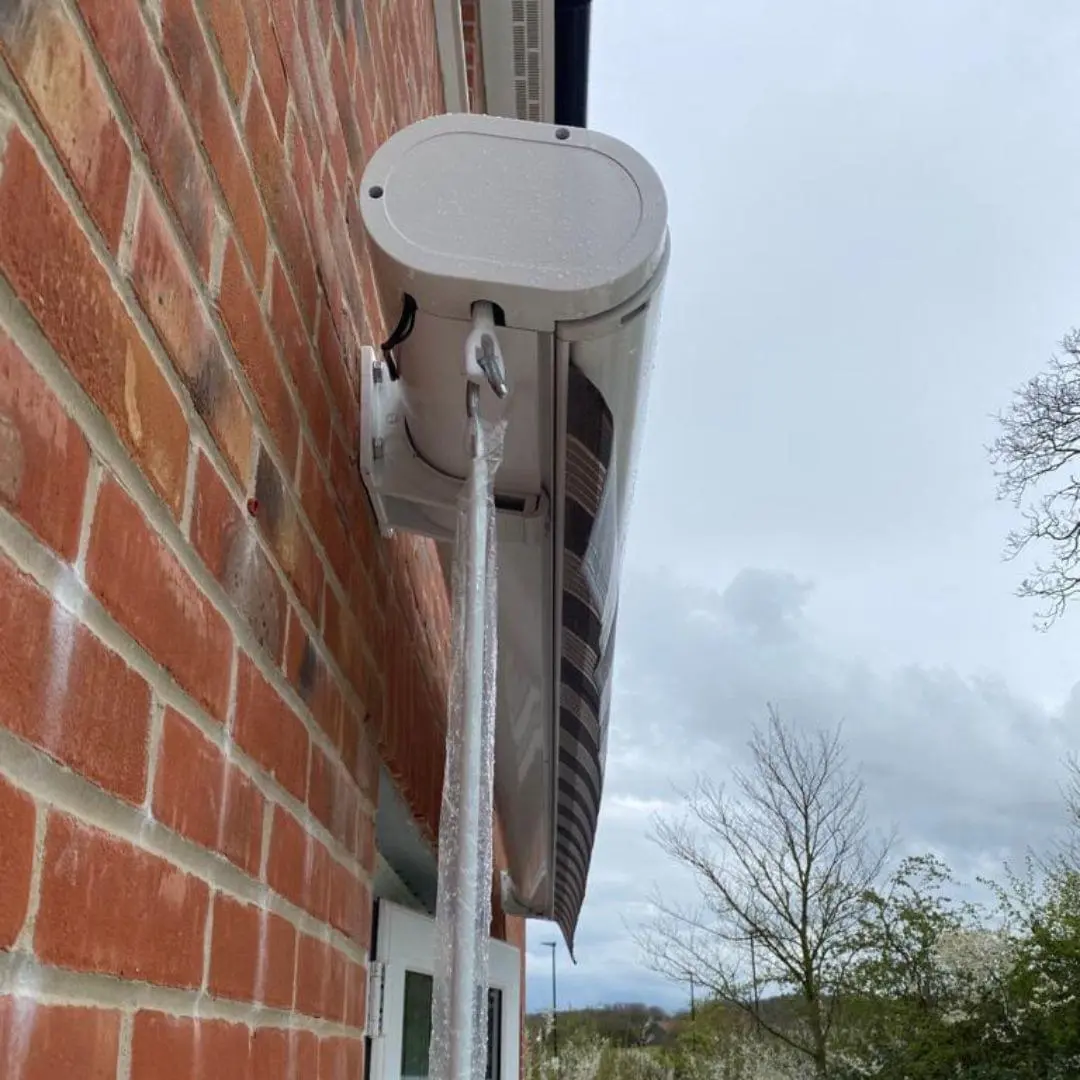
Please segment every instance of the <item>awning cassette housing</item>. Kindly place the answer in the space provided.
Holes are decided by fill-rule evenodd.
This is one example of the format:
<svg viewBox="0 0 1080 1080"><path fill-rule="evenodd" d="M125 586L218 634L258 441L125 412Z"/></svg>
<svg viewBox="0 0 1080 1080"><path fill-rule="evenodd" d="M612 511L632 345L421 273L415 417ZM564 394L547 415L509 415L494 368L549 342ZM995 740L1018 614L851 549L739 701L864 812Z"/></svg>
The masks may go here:
<svg viewBox="0 0 1080 1080"><path fill-rule="evenodd" d="M485 385L480 402L485 418L507 418L502 465L497 473L499 633L495 794L517 900L531 914L557 919L571 943L585 891L602 790L621 555L668 246L665 196L657 175L637 153L616 140L588 131L478 115L447 115L421 122L396 134L372 157L362 182L361 206L384 303L391 312L414 306L410 332L393 349L393 370L370 348L363 353L361 465L382 528L416 531L447 545L453 539L457 498L468 469L464 376L460 361L478 301L492 304L509 392L502 400Z"/></svg>

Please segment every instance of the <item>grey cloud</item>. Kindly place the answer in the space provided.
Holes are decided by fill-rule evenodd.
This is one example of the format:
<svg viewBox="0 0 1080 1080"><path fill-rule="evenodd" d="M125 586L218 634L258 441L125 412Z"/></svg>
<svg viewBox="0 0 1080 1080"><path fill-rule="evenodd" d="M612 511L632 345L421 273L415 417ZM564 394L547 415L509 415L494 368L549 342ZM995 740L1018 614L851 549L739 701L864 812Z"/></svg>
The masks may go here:
<svg viewBox="0 0 1080 1080"><path fill-rule="evenodd" d="M946 667L907 666L887 671L827 649L806 610L813 589L788 573L752 568L740 572L722 592L688 584L663 571L630 573L624 592L617 693L613 708L606 791L592 878L579 935L580 967L564 971L563 983L579 1001L644 997L674 1004L684 999L686 991L663 984L641 969L630 935L654 884L680 892L692 887L646 838L654 813L678 813L679 793L702 771L722 780L744 757L746 740L770 702L800 726L830 727L841 721L851 761L864 778L872 824L882 833L898 828L902 850L938 852L968 881L1021 859L1029 846L1043 850L1059 836L1065 819L1058 784L1069 743L1067 718L1080 710L1080 685L1060 717L1016 696L1000 679L968 678ZM530 1002L546 1001L545 968L530 966Z"/></svg>

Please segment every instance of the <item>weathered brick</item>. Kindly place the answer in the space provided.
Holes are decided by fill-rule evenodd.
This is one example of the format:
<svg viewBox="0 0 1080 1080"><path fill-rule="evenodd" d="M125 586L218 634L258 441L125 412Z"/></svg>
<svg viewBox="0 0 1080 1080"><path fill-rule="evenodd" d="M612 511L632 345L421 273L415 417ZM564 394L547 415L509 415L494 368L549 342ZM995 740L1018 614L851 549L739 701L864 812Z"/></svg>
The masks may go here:
<svg viewBox="0 0 1080 1080"><path fill-rule="evenodd" d="M16 345L0 330L0 504L6 506L66 560L71 561L76 554L85 486L89 467L89 450L85 437Z"/></svg>
<svg viewBox="0 0 1080 1080"><path fill-rule="evenodd" d="M4 1062L4 1076L14 1080L52 1080L62 1077L84 1080L115 1080L119 1051L121 1015L115 1010L39 1003L15 996L0 997L0 1062Z"/></svg>
<svg viewBox="0 0 1080 1080"><path fill-rule="evenodd" d="M279 42L287 79L292 89L292 100L300 121L299 126L311 159L316 162L321 159L323 148L321 131L314 110L315 101L311 83L311 74L300 30L296 6L293 0L269 0L271 11ZM299 12L299 19L306 18L302 7Z"/></svg>
<svg viewBox="0 0 1080 1080"><path fill-rule="evenodd" d="M208 43L196 20L192 0L164 0L162 15L162 44L178 81L193 123L220 184L245 250L253 265L256 279L262 281L266 251L266 228L251 172L241 150L239 138L231 119L225 91L220 85L213 68ZM244 37L242 17L236 14L237 5L234 0L228 7L211 2L210 13L227 35L232 22L240 22L233 30L240 35L240 57L226 56L227 72L230 64L246 65L246 41Z"/></svg>
<svg viewBox="0 0 1080 1080"><path fill-rule="evenodd" d="M0 949L9 949L14 943L22 927L28 908L34 850L36 813L33 801L30 796L0 776L0 879L3 883L0 893Z"/></svg>
<svg viewBox="0 0 1080 1080"><path fill-rule="evenodd" d="M209 982L210 992L216 996L244 1001L261 1002L275 1008L288 1009L292 1006L295 976L295 930L286 920L259 907L242 903L219 893L215 899Z"/></svg>
<svg viewBox="0 0 1080 1080"><path fill-rule="evenodd" d="M219 852L248 874L257 875L259 871L265 801L252 780L235 764L230 762L216 745L202 735L194 725L169 708L165 714L156 770L153 801L154 815L161 823L200 845Z"/></svg>
<svg viewBox="0 0 1080 1080"><path fill-rule="evenodd" d="M307 730L292 710L263 677L247 655L241 654L239 667L234 735L237 743L288 792L301 801L305 799L309 742Z"/></svg>
<svg viewBox="0 0 1080 1080"><path fill-rule="evenodd" d="M235 0L207 0L207 9L210 22L224 66L233 101L238 103L243 95L247 75L249 46L246 23L242 6Z"/></svg>
<svg viewBox="0 0 1080 1080"><path fill-rule="evenodd" d="M131 1050L131 1080L190 1080L203 1077L248 1078L251 1051L249 1030L245 1025L195 1018L171 1016L163 1013L141 1010L135 1014Z"/></svg>
<svg viewBox="0 0 1080 1080"><path fill-rule="evenodd" d="M347 1080L363 1074L364 1066L364 1045L362 1040L337 1037L321 1039L319 1051L319 1080Z"/></svg>
<svg viewBox="0 0 1080 1080"><path fill-rule="evenodd" d="M258 502L257 522L301 602L317 622L320 616L320 601L323 579L323 571L307 529L300 517L296 505L275 465L264 447L260 447L255 480L255 496Z"/></svg>
<svg viewBox="0 0 1080 1080"><path fill-rule="evenodd" d="M353 561L347 532L327 483L319 469L315 458L305 445L302 450L300 489L302 505L339 581L345 585L349 582Z"/></svg>
<svg viewBox="0 0 1080 1080"><path fill-rule="evenodd" d="M124 628L216 719L224 719L227 703L232 635L224 620L146 521L138 507L112 478L106 478L99 493L87 562L87 580L90 588Z"/></svg>
<svg viewBox="0 0 1080 1080"><path fill-rule="evenodd" d="M342 730L343 702L331 674L294 611L290 611L289 618L288 644L286 652L286 674L293 686L307 705L316 721L337 749L342 747Z"/></svg>
<svg viewBox="0 0 1080 1080"><path fill-rule="evenodd" d="M380 569L381 553L378 538L378 528L370 505L362 486L355 452L348 449L341 439L335 436L332 440L329 462L329 473L335 501L344 520L350 522L350 531L360 557L372 574Z"/></svg>
<svg viewBox="0 0 1080 1080"><path fill-rule="evenodd" d="M351 167L354 175L359 177L364 166L359 128L356 121L355 106L344 51L338 39L333 38L329 58L329 74L341 130L343 137L339 153L347 151L348 160L335 167L335 180L339 191L344 191L347 178L345 167Z"/></svg>
<svg viewBox="0 0 1080 1080"><path fill-rule="evenodd" d="M0 43L23 90L61 158L89 212L113 253L117 251L122 229L130 170L131 156L86 49L69 17L55 0L38 0L37 4L23 1L14 5L21 18L0 17Z"/></svg>
<svg viewBox="0 0 1080 1080"><path fill-rule="evenodd" d="M333 979L333 955L336 951L328 943L301 933L297 957L297 969L296 1010L310 1016L319 1017L331 1017L333 1013L332 1001ZM344 986L340 989L342 1003L344 998Z"/></svg>
<svg viewBox="0 0 1080 1080"><path fill-rule="evenodd" d="M255 525L238 507L221 478L205 456L201 455L196 466L196 485L191 524L191 541L210 571L224 587L230 598L263 647L277 664L281 659L287 609L284 591L255 535Z"/></svg>
<svg viewBox="0 0 1080 1080"><path fill-rule="evenodd" d="M228 367L205 312L197 300L195 288L167 231L160 211L151 193L144 193L132 249L132 282L142 305L166 347L190 395L196 410L206 423L238 480L246 482L252 446L251 422L238 385Z"/></svg>
<svg viewBox="0 0 1080 1080"><path fill-rule="evenodd" d="M208 907L208 885L159 858L65 815L53 812L49 815L42 872L40 906L36 920L35 952L44 963L177 987L197 987L201 981L203 960L203 933Z"/></svg>
<svg viewBox="0 0 1080 1080"><path fill-rule="evenodd" d="M366 1018L366 1006L367 976L366 969L360 965L346 959L344 1023L348 1026L356 1028L363 1028Z"/></svg>
<svg viewBox="0 0 1080 1080"><path fill-rule="evenodd" d="M100 408L166 503L177 513L181 504L189 434L180 406L154 362L74 217L21 132L10 132L0 180L0 269L80 384Z"/></svg>
<svg viewBox="0 0 1080 1080"><path fill-rule="evenodd" d="M165 77L165 73L141 15L138 0L81 0L80 8L142 142L156 177L161 183L205 279L209 273L214 214L212 188L198 148L186 124L180 104Z"/></svg>
<svg viewBox="0 0 1080 1080"><path fill-rule="evenodd" d="M271 310L271 324L277 337L313 434L318 452L325 457L329 451L330 427L330 407L326 392L319 378L311 346L299 312L288 286L280 263L275 260L273 271Z"/></svg>
<svg viewBox="0 0 1080 1080"><path fill-rule="evenodd" d="M280 806L275 806L266 882L270 887L291 902L319 919L325 919L329 905L330 858L322 844L307 833L295 818Z"/></svg>
<svg viewBox="0 0 1080 1080"><path fill-rule="evenodd" d="M219 302L220 312L234 351L247 376L279 450L287 462L295 462L299 435L299 421L287 385L276 360L270 339L256 295L247 278L235 243L230 238L226 250Z"/></svg>
<svg viewBox="0 0 1080 1080"><path fill-rule="evenodd" d="M284 151L264 96L256 86L249 96L244 131L259 185L266 200L269 213L279 240L287 267L297 289L302 316L309 331L313 328L317 290L313 259L307 242L302 214L285 161Z"/></svg>
<svg viewBox="0 0 1080 1080"><path fill-rule="evenodd" d="M354 446L359 424L358 407L354 388L350 384L344 362L341 346L330 308L324 304L320 315L318 345L320 359L331 389L332 399L337 412L343 419L349 444Z"/></svg>
<svg viewBox="0 0 1080 1080"><path fill-rule="evenodd" d="M284 132L289 89L282 60L266 0L242 0L252 48L261 83L271 110L279 136Z"/></svg>
<svg viewBox="0 0 1080 1080"><path fill-rule="evenodd" d="M354 941L363 949L368 948L370 931L370 909L371 901L366 887L345 865L334 862L331 867L330 878L330 905L329 920L332 925Z"/></svg>
<svg viewBox="0 0 1080 1080"><path fill-rule="evenodd" d="M143 800L147 771L146 751L150 697L148 685L116 654L110 651L68 611L5 560L0 560L0 724L71 768L130 803Z"/></svg>

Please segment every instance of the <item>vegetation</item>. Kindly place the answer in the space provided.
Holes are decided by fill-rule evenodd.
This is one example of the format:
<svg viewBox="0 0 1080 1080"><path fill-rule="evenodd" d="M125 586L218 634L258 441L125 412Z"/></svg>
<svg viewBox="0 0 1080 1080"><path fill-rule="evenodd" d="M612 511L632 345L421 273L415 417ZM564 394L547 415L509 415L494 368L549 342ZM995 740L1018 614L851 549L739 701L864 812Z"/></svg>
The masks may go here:
<svg viewBox="0 0 1080 1080"><path fill-rule="evenodd" d="M690 801L692 822L658 824L657 841L698 878L702 904L692 910L661 902L656 922L641 939L646 961L686 985L691 975L709 997L692 1018L634 1004L559 1015L559 1059L554 1057L549 1016L529 1019L528 1080L956 1080L1064 1080L1080 1076L1080 768L1073 764L1066 803L1074 840L995 881L981 881L989 901L979 904L958 898L960 888L946 863L931 854L903 859L886 875L862 820L861 786L846 766L838 735L800 737L772 713L751 744L752 768L736 777L737 800L716 787L700 786Z"/></svg>
<svg viewBox="0 0 1080 1080"><path fill-rule="evenodd" d="M1080 453L1080 331L1072 330L1061 342L1062 352L1052 358L1049 367L1017 390L1009 407L999 416L999 434L990 448L990 458L997 470L1000 496L1013 502L1022 513L1021 525L1009 535L1006 552L1012 558L1031 547L1046 553L1033 572L1020 583L1019 594L1042 602L1041 618L1045 627L1061 616L1072 599L1080 592L1080 476L1075 469Z"/></svg>

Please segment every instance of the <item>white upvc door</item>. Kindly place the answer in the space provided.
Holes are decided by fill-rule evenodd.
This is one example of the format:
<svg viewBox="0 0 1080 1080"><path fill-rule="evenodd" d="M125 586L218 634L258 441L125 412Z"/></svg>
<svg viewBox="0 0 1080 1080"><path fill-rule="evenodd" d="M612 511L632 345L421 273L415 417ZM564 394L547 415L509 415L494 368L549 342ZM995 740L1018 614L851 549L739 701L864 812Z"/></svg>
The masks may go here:
<svg viewBox="0 0 1080 1080"><path fill-rule="evenodd" d="M375 970L381 969L381 1019L371 1043L371 1080L424 1080L428 1077L436 935L434 920L388 901L379 901ZM518 1080L520 1064L521 951L493 938L490 943L489 984L489 1037L488 1080Z"/></svg>

